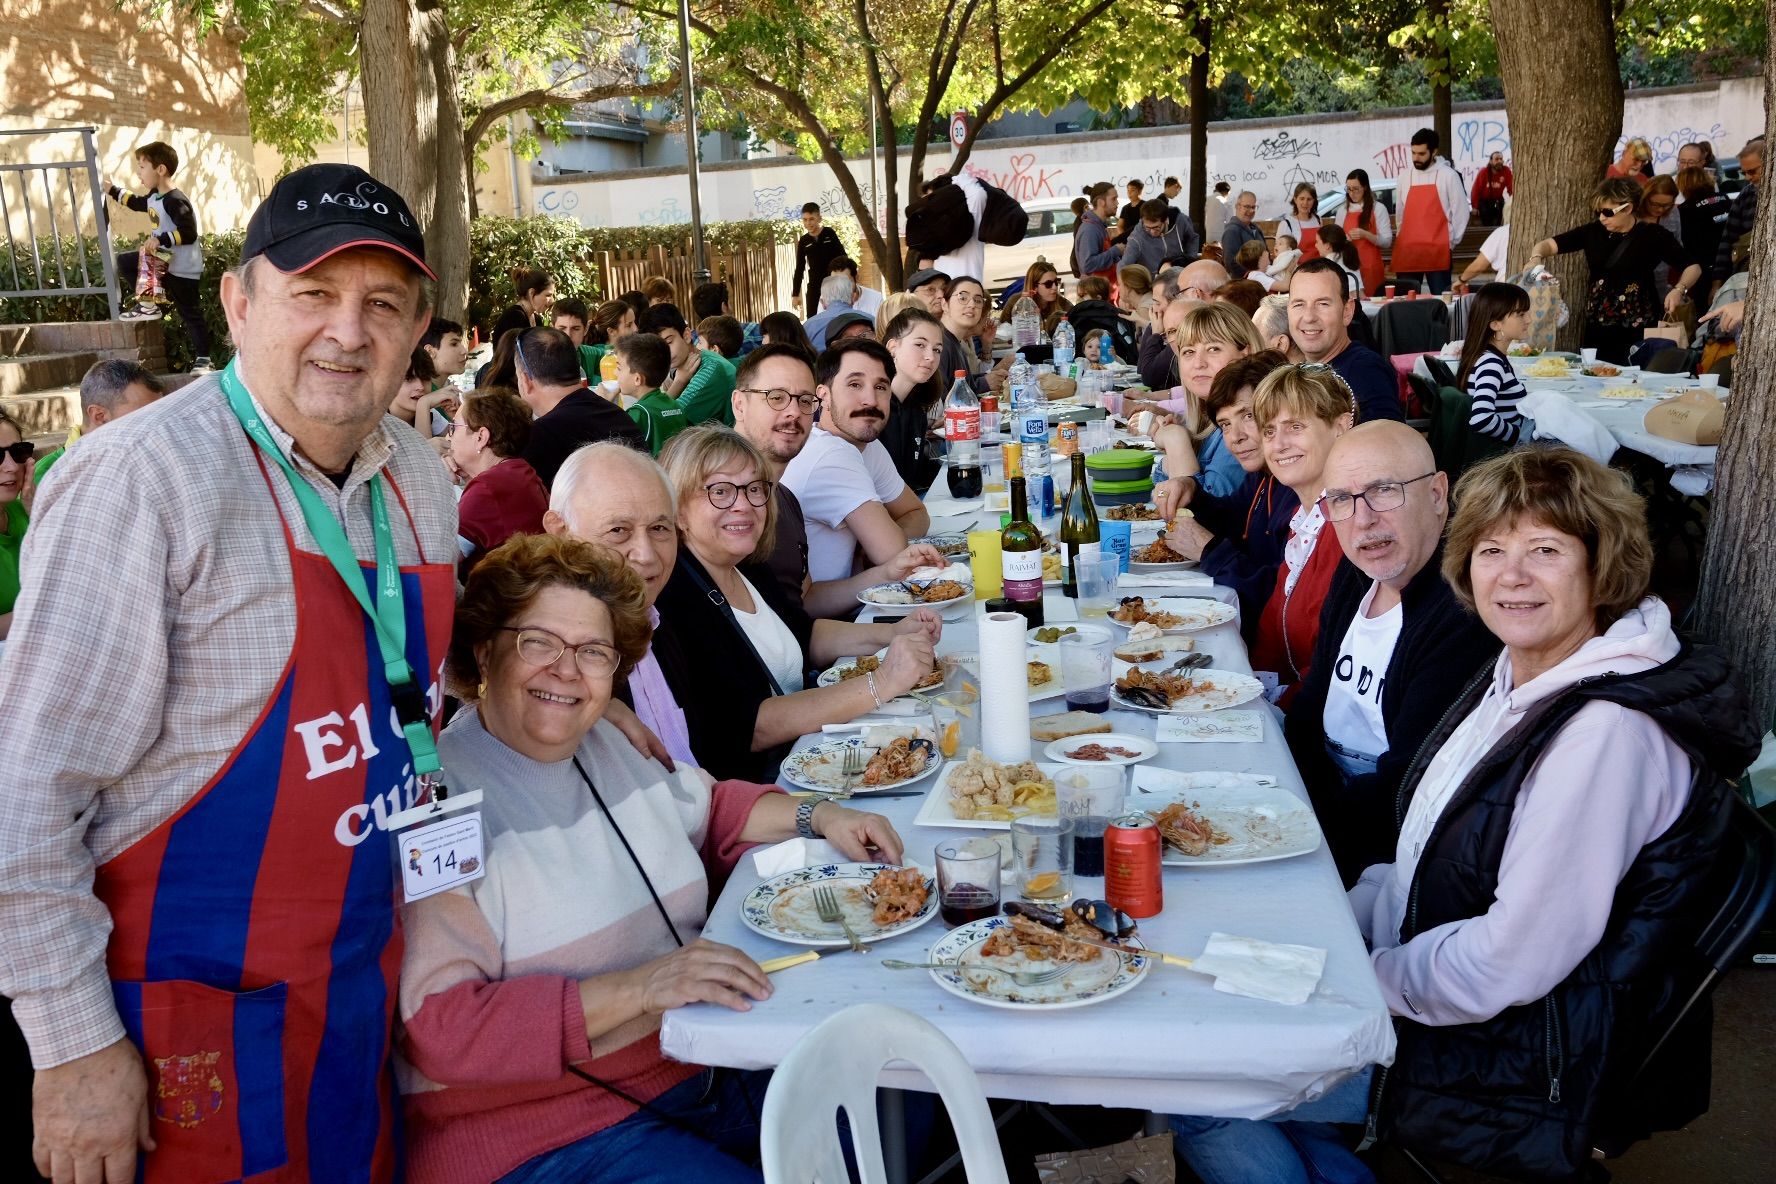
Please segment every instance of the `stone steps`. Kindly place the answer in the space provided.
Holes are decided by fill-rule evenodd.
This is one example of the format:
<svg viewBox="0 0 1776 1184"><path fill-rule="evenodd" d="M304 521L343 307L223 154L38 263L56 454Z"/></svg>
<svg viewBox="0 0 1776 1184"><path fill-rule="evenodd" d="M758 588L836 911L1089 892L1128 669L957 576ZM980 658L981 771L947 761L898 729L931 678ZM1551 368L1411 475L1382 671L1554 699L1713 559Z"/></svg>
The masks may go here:
<svg viewBox="0 0 1776 1184"><path fill-rule="evenodd" d="M85 351L28 353L10 357L0 356L0 398L26 395L78 384L89 368L100 360L96 352Z"/></svg>

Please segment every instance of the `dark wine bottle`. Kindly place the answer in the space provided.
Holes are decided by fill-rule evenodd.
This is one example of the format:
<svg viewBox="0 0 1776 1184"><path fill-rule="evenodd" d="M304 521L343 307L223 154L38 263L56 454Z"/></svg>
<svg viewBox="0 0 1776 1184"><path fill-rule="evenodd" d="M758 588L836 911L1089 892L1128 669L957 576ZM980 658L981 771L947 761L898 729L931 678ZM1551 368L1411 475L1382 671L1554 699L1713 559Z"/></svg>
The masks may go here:
<svg viewBox="0 0 1776 1184"><path fill-rule="evenodd" d="M1062 510L1059 538L1062 550L1062 588L1064 595L1075 598L1078 594L1076 564L1081 557L1096 557L1100 552L1100 533L1098 517L1088 488L1084 453L1077 451L1071 456L1071 484Z"/></svg>
<svg viewBox="0 0 1776 1184"><path fill-rule="evenodd" d="M1003 453L1011 505L1009 522L1002 528L1001 551L1003 596L1012 601L1033 627L1043 624L1042 593L1042 542L1040 533L1029 519L1026 485L1022 467L1022 450L1019 444L1006 444Z"/></svg>

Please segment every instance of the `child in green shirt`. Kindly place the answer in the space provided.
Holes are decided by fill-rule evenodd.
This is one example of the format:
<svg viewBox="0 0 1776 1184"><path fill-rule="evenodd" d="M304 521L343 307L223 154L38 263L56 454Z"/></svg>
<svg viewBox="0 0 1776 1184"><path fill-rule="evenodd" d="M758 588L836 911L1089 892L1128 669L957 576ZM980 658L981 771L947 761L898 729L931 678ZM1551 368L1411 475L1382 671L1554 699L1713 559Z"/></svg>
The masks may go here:
<svg viewBox="0 0 1776 1184"><path fill-rule="evenodd" d="M651 454L657 457L667 441L688 425L685 414L676 401L659 389L670 367L670 349L661 337L652 333L634 333L618 341L613 348L618 358L616 379L619 397L636 400L627 412L642 431Z"/></svg>

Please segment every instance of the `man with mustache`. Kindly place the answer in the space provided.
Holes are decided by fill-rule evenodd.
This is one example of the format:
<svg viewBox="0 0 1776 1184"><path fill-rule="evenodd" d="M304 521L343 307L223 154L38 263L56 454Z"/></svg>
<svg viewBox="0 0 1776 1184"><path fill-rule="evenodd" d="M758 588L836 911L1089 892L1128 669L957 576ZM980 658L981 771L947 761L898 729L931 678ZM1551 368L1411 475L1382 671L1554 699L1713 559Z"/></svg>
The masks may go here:
<svg viewBox="0 0 1776 1184"><path fill-rule="evenodd" d="M1396 841L1396 790L1417 748L1477 671L1498 654L1499 642L1458 601L1442 574L1441 537L1449 509L1447 475L1437 470L1428 443L1404 422L1378 421L1354 427L1333 444L1326 465L1321 506L1345 553L1323 606L1314 657L1284 729L1347 888L1369 864L1391 859Z"/></svg>
<svg viewBox="0 0 1776 1184"><path fill-rule="evenodd" d="M809 546L805 515L799 498L783 482L784 469L801 453L811 437L815 411L820 405L814 370L800 350L786 343L761 346L740 363L732 405L736 429L766 456L777 502L777 539L768 563L782 588L813 618L835 618L847 615L857 606L856 593L871 585L901 579L922 566L942 566L946 560L929 544L910 544L884 564L872 566L850 577L816 582L809 579Z"/></svg>
<svg viewBox="0 0 1776 1184"><path fill-rule="evenodd" d="M807 525L810 575L815 582L847 579L864 567L887 563L907 548L907 538L928 532L930 516L912 488L901 478L879 437L886 423L894 364L887 348L870 338L841 340L821 354L816 365L816 394L823 402L822 416L802 450L785 467L781 481L800 502Z"/></svg>

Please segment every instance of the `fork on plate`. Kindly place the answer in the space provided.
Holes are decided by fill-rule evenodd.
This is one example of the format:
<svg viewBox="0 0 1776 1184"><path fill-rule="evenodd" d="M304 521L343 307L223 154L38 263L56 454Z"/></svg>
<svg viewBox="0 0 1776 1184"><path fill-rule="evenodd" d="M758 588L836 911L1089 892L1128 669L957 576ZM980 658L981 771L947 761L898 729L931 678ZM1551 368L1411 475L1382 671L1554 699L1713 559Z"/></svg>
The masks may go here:
<svg viewBox="0 0 1776 1184"><path fill-rule="evenodd" d="M851 927L846 919L835 894L830 886L822 886L814 888L813 897L817 913L821 921L829 924L836 923L842 927L853 952L863 953L867 950Z"/></svg>

